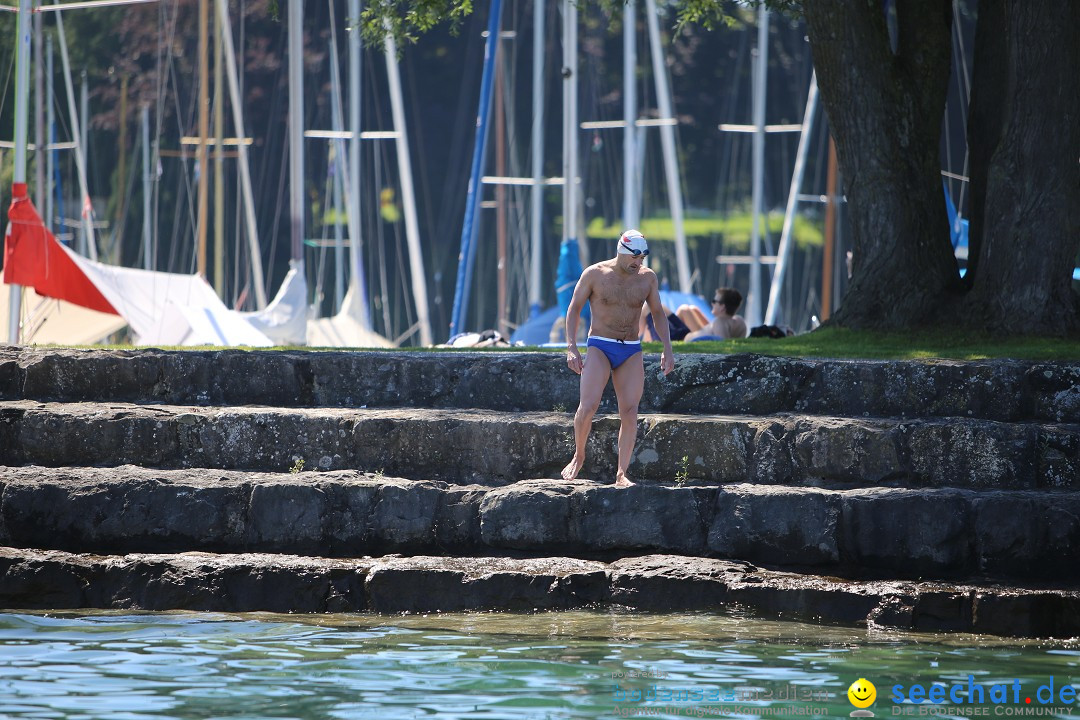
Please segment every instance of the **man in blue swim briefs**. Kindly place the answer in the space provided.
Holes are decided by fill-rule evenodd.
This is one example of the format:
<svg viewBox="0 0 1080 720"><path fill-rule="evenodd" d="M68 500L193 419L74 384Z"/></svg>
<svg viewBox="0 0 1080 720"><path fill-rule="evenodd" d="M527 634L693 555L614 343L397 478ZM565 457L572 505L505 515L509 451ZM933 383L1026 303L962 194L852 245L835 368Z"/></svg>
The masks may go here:
<svg viewBox="0 0 1080 720"><path fill-rule="evenodd" d="M642 306L647 303L664 347L661 361L664 376L674 369L674 357L668 330L668 324L659 295L657 276L643 264L649 250L644 236L638 230L627 230L619 239L616 257L587 267L578 281L566 316L567 362L570 369L581 376L579 405L575 415L575 455L562 471L563 479L570 480L576 477L584 465L586 443L594 416L609 378L613 381L619 407L620 423L616 486L625 487L633 484L627 477L627 469L635 446L638 408L644 385L644 370L638 331ZM591 304L592 321L589 333L587 358L583 361L576 342L581 313L586 302Z"/></svg>

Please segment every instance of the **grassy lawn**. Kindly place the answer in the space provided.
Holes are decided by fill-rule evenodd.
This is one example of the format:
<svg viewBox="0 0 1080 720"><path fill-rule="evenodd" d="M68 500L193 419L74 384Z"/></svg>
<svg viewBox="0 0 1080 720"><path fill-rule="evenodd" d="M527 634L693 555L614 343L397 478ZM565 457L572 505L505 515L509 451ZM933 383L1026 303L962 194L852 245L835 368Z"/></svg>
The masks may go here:
<svg viewBox="0 0 1080 720"><path fill-rule="evenodd" d="M1017 337L1003 338L936 330L910 333L857 332L840 328L824 328L813 332L782 339L752 338L715 342L676 343L676 352L749 353L778 356L877 359L928 359L933 358L967 360L998 358L1080 361L1080 338ZM663 347L658 343L646 343L646 351L659 352Z"/></svg>
<svg viewBox="0 0 1080 720"><path fill-rule="evenodd" d="M709 342L673 343L675 353L733 354L746 353L775 356L815 358L877 359L938 359L979 360L995 358L1040 360L1080 361L1080 338L1020 337L1002 338L937 330L910 333L858 332L840 328L824 328L813 332L781 339L757 338ZM644 345L645 353L660 353L662 344L650 342ZM507 352L515 349L491 348L487 351ZM551 352L563 352L561 348L552 348Z"/></svg>
<svg viewBox="0 0 1080 720"><path fill-rule="evenodd" d="M1024 337L1002 338L937 330L903 333L858 332L839 328L824 328L813 332L782 339L754 338L713 342L674 343L675 353L727 354L746 353L763 355L814 358L877 359L938 359L979 360L995 358L1038 360L1080 361L1080 338ZM494 347L490 348L433 348L369 349L380 352L563 352L562 348L544 348L528 347L516 348ZM346 351L342 348L292 347L270 348L231 348L235 350ZM195 351L220 350L224 348L208 347L166 347L158 349ZM82 346L87 349L137 350L131 345L99 346ZM662 349L661 343L644 344L645 353L659 353Z"/></svg>

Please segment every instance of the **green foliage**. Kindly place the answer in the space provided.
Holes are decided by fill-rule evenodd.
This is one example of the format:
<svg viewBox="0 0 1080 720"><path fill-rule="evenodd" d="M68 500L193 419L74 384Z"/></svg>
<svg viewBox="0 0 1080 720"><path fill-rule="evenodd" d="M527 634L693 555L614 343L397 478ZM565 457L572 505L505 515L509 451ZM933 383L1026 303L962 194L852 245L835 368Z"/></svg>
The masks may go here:
<svg viewBox="0 0 1080 720"><path fill-rule="evenodd" d="M689 481L689 455L683 455L679 463L679 468L675 476L676 485L683 486Z"/></svg>
<svg viewBox="0 0 1080 720"><path fill-rule="evenodd" d="M420 36L447 20L455 34L460 30L463 19L473 12L473 0L378 0L364 6L360 19L361 29L365 42L379 46L388 30L398 44L415 43ZM741 6L729 0L677 0L671 4L676 8L676 30L688 25L699 25L710 30L733 25L733 13ZM801 14L801 3L797 0L764 0L771 10L793 15ZM624 0L578 0L576 5L596 4L613 16L621 13ZM752 0L750 4L756 7L762 0ZM271 5L271 13L275 12L276 0Z"/></svg>
<svg viewBox="0 0 1080 720"><path fill-rule="evenodd" d="M724 242L736 250L748 249L752 233L752 216L747 211L725 215L689 216L684 220L684 229L687 239L722 237ZM823 230L819 221L796 215L792 230L792 236L798 248L821 247L823 243ZM655 241L665 242L674 241L675 235L673 221L667 217L642 218L639 228L650 242ZM616 239L623 229L617 225L606 225L603 218L597 217L590 222L586 229L586 236L593 239ZM767 214L766 227L771 236L779 237L783 224L783 214L776 212Z"/></svg>
<svg viewBox="0 0 1080 720"><path fill-rule="evenodd" d="M415 43L420 36L445 21L449 21L451 32L459 33L463 19L473 12L472 0L378 0L365 4L360 15L361 30L365 43L377 47L383 43L384 36L389 32L400 46L406 42Z"/></svg>
<svg viewBox="0 0 1080 720"><path fill-rule="evenodd" d="M293 464L290 468L289 472L293 474L297 474L303 471L305 463L305 460L301 457L297 457Z"/></svg>

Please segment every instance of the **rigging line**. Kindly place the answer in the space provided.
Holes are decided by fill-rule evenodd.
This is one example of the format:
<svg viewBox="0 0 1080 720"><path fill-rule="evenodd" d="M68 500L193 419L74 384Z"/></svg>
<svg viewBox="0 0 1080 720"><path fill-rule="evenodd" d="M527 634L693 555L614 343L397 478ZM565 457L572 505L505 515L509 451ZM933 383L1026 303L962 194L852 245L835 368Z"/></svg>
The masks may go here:
<svg viewBox="0 0 1080 720"><path fill-rule="evenodd" d="M396 253L396 264L398 271L398 287L402 296L401 311L399 317L399 327L407 328L413 326L414 320L417 316L412 298L412 294L408 291L410 274L406 264L407 253L403 245L403 235L402 222L396 222L394 226ZM397 337L401 333L395 333L393 337Z"/></svg>
<svg viewBox="0 0 1080 720"><path fill-rule="evenodd" d="M326 270L326 263L328 247L328 223L320 222L322 234L319 240L317 267L315 269L315 289L313 301L317 308L319 317L325 317L322 312L324 279ZM323 198L331 197L331 183L335 181L330 172L327 172L323 190ZM321 220L326 217L325 205L321 205L323 211Z"/></svg>
<svg viewBox="0 0 1080 720"><path fill-rule="evenodd" d="M742 32L737 34L738 46L734 56L735 62L731 74L732 79L728 84L728 101L719 108L721 118L733 118L739 122L747 119L734 112L734 108L745 108L750 106L748 101L740 103L739 99L745 83L740 82L743 75L746 59L749 54L750 27L745 25ZM722 133L720 163L727 161L726 179L723 186L724 201L717 206L725 208L730 212L733 202L738 168L744 166L739 163L739 155L745 143L741 133Z"/></svg>
<svg viewBox="0 0 1080 720"><path fill-rule="evenodd" d="M247 243L243 242L244 223L239 211L234 216L234 243L233 266L233 297L230 307L237 309L241 297L246 298L252 282L252 261L250 250ZM239 42L233 46L241 48L241 58L246 39L246 0L240 0L238 24ZM242 180L239 173L234 171L233 198L241 197L242 189ZM244 73L237 72L238 95L240 99L245 98ZM241 270L243 270L243 287L241 290ZM255 251L259 252L261 262L262 254L261 247ZM236 128L236 135L241 135L240 130ZM252 196L256 195L252 188Z"/></svg>
<svg viewBox="0 0 1080 720"><path fill-rule="evenodd" d="M423 202L419 203L430 248L431 244L433 223L434 219L432 212L432 199L430 175L427 162L419 162L414 168L414 174L419 176L420 196ZM412 59L415 53L403 53L400 64L403 64L407 83L410 106L415 109L422 108L423 104L418 95L418 89L419 83L416 79L415 64ZM418 113L406 113L406 121L411 123L412 127L408 133L410 141L415 145L418 159L428 157L425 145L425 135L419 121Z"/></svg>
<svg viewBox="0 0 1080 720"><path fill-rule="evenodd" d="M273 203L274 209L272 224L270 253L266 273L267 277L273 277L280 226L283 214L288 205L285 201L285 190L288 174L287 169L289 160L287 152L279 152L278 185L277 200Z"/></svg>
<svg viewBox="0 0 1080 720"><path fill-rule="evenodd" d="M10 87L15 63L15 54L12 53L3 85L3 91L0 95L0 114L3 111Z"/></svg>
<svg viewBox="0 0 1080 720"><path fill-rule="evenodd" d="M132 205L131 200L134 194L135 180L141 175L142 169L139 163L131 162L127 171L126 186L122 207L124 211L119 222L112 235L111 243L113 252L118 264L123 266L123 248L124 230L127 218L127 211ZM132 158L139 146L140 141L137 137L133 139ZM139 256L142 252L142 246L140 242L139 247Z"/></svg>
<svg viewBox="0 0 1080 720"><path fill-rule="evenodd" d="M619 207L618 190L614 179L621 175L617 160L613 157L609 149L615 143L606 143L599 130L592 130L588 137L588 141L579 145L587 153L580 166L584 171L581 187L582 200L600 198L600 213L606 223L607 219L615 216L615 209ZM601 79L603 60L594 53L587 53L579 68L584 67L584 92L579 91L587 104L583 103L580 112L581 117L591 117L610 121L617 110L612 104L600 102ZM580 46L589 48L593 43L587 8L581 8L580 24L584 29L580 37ZM583 133L579 126L573 130L581 137ZM579 240L587 242L587 235ZM588 222L582 222L583 227L588 227ZM599 23L605 28L607 23Z"/></svg>
<svg viewBox="0 0 1080 720"><path fill-rule="evenodd" d="M390 308L388 282L386 267L385 235L384 224L381 220L381 214L375 217L378 256L376 265L379 269L381 300L381 309L383 317L383 337L396 337L390 314ZM380 189L383 183L382 174L382 169L385 151L382 147L378 152L372 153L374 165L375 186Z"/></svg>
<svg viewBox="0 0 1080 720"><path fill-rule="evenodd" d="M252 193L259 199L258 206L262 207L269 195L269 205L272 209L270 217L270 249L261 253L267 260L264 277L270 281L274 276L282 215L287 204L284 200L287 175L288 154L283 139L285 128L280 119L284 114L281 109L284 93L282 78L286 71L286 64L281 62L268 85L272 88L270 95L270 106L265 116L263 135L266 139L264 149L260 159L257 186ZM276 45L271 45L283 54L287 30L285 23L280 23ZM243 48L246 35L246 22L241 15L241 42L238 46ZM240 72L240 96L244 97L244 74ZM277 181L276 193L271 184L275 177ZM277 160L277 168L272 164Z"/></svg>
<svg viewBox="0 0 1080 720"><path fill-rule="evenodd" d="M187 201L188 217L191 227L195 227L195 210L192 204L191 186L192 180L186 162L181 158L178 163L180 170L181 179L185 192L181 195ZM166 269L170 272L176 272L177 239L180 231L179 222L181 218L181 213L175 213L174 222L174 232L171 242L170 262ZM174 105L174 111L179 135L184 135L183 114L179 98L180 89L178 83L171 95ZM175 56L169 52L167 63L168 75L179 79L175 66ZM187 272L194 272L193 263ZM193 251L191 258L194 264L195 255ZM159 113L159 123L161 117L164 113Z"/></svg>
<svg viewBox="0 0 1080 720"><path fill-rule="evenodd" d="M479 82L472 82L472 76L467 73L462 73L454 124L450 140L451 151L447 159L447 168L438 216L437 228L444 229L446 242L436 242L435 247L440 251L437 266L444 267L451 262L455 263L459 251L450 240L454 228L462 228L461 210L465 204L467 186L462 180L468 177L473 141L469 133L475 131L475 111L479 89ZM483 39L480 32L487 27L480 13L473 13L461 67L472 68L480 66L483 55Z"/></svg>
<svg viewBox="0 0 1080 720"><path fill-rule="evenodd" d="M392 225L394 240L394 259L397 272L394 287L394 296L400 300L392 305L393 334L386 336L396 338L404 332L398 329L412 327L418 318L412 294L409 290L411 286L411 274L406 266L408 255L403 245L403 220L399 218ZM391 187L390 168L394 167L399 171L393 178L392 184L395 189L395 203L405 200L401 193L400 168L401 157L397 154L396 145L393 146L393 157L397 164L392 166L390 160L391 148L389 143L381 143L383 163L387 173L387 186Z"/></svg>
<svg viewBox="0 0 1080 720"><path fill-rule="evenodd" d="M375 228L365 236L375 238L375 242L366 243L370 248L370 260L367 267L378 268L379 288L378 304L382 317L383 325L381 334L385 337L395 337L396 335L390 312L390 296L389 281L386 271L386 244L385 229L380 208L381 194L383 187L383 166L387 162L385 144L379 141L370 155L370 160L374 182L370 187L361 182L362 188L367 187L373 210L371 217ZM363 87L372 88L373 112L375 118L374 127L386 127L385 109L381 101L387 94L379 79L386 82L386 78L378 78L376 70L375 54L373 50L361 65L366 77ZM376 287L372 282L368 287Z"/></svg>
<svg viewBox="0 0 1080 720"><path fill-rule="evenodd" d="M156 83L154 101L155 116L154 121L154 138L151 162L154 180L152 184L151 215L152 250L151 267L155 270L159 270L160 243L161 239L160 222L161 177L164 171L161 166L160 141L164 126L165 97L169 83L169 65L164 61L165 49L171 47L176 29L176 2L173 3L174 12L170 19L168 3L163 2L158 5L158 46L155 55L155 65ZM163 34L168 40L162 42Z"/></svg>
<svg viewBox="0 0 1080 720"><path fill-rule="evenodd" d="M960 108L962 127L967 127L970 98L970 78L960 19L958 0L953 0L953 29L959 50L954 56L958 56L962 71L958 75L958 81L962 96ZM956 204L957 215L961 216L967 188L967 183L961 182ZM965 136L963 170L963 175L968 178L970 152Z"/></svg>
<svg viewBox="0 0 1080 720"><path fill-rule="evenodd" d="M529 265L531 254L531 239L525 211L527 205L526 188L518 186L508 188L511 215L514 228L507 259L509 280L507 319L515 318L519 321L528 316L528 293ZM509 165L513 176L523 176L523 163L519 146L520 136L516 121L518 116L513 89L517 87L519 78L519 57L521 49L519 42L503 44L509 51L509 71L503 74L509 86L506 96L511 100L505 105L510 140ZM511 27L518 27L520 22L518 9L515 5L513 16L515 21ZM515 256L521 260L514 262L510 259Z"/></svg>

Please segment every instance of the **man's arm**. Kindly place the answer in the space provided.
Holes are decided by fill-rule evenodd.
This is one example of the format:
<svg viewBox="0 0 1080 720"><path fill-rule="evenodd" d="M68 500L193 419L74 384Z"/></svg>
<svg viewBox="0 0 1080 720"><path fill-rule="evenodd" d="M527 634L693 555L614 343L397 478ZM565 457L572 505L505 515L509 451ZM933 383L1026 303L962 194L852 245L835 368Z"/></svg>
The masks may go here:
<svg viewBox="0 0 1080 720"><path fill-rule="evenodd" d="M579 375L583 368L583 361L577 346L577 335L582 311L591 294L591 288L593 274L588 267L582 274L575 288L567 313L565 324L565 331L567 346L567 363L569 368Z"/></svg>
<svg viewBox="0 0 1080 720"><path fill-rule="evenodd" d="M646 302L652 315L656 331L664 345L661 361L661 367L664 375L670 374L674 367L674 356L670 338L669 324L658 291L658 283L654 274L650 282L650 290Z"/></svg>

